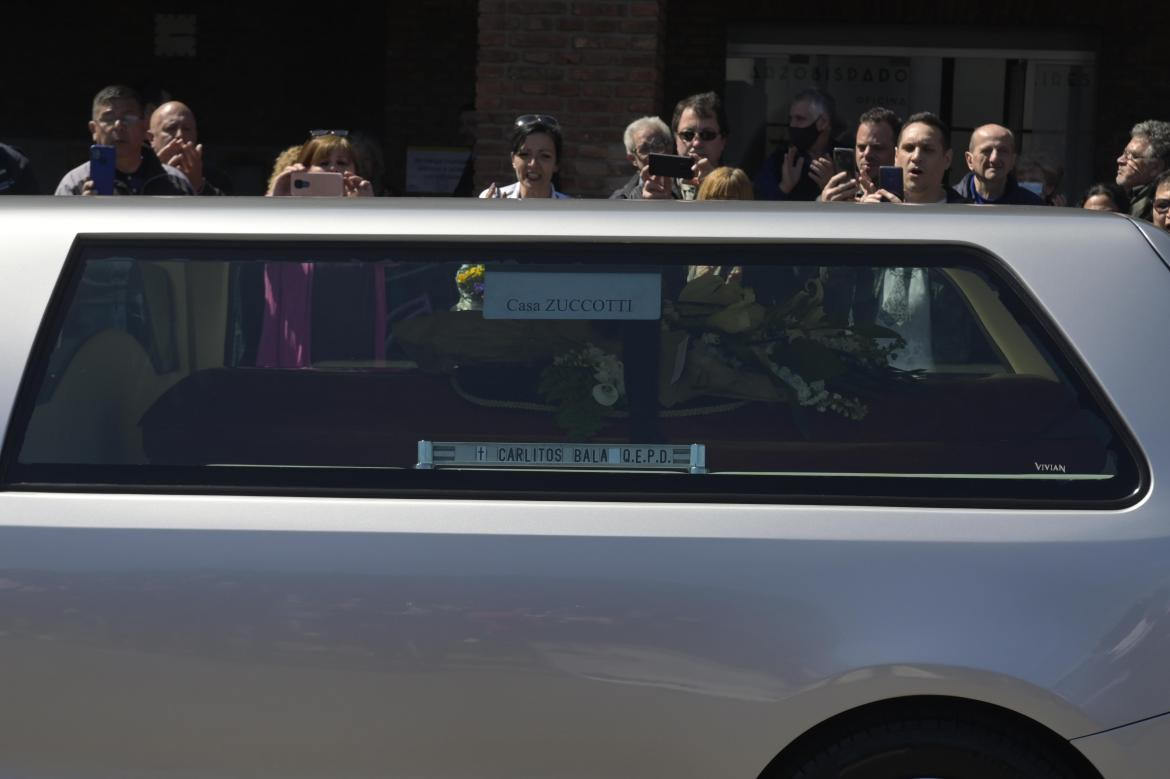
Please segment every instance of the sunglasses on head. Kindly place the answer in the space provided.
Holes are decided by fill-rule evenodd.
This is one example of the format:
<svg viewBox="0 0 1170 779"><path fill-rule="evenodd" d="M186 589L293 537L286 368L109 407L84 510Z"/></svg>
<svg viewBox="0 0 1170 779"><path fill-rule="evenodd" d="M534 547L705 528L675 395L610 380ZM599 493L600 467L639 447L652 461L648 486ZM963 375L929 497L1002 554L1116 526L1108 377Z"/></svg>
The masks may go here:
<svg viewBox="0 0 1170 779"><path fill-rule="evenodd" d="M514 123L515 127L522 128L538 124L550 127L555 127L559 128L559 121L553 116L545 114L527 114L517 117Z"/></svg>
<svg viewBox="0 0 1170 779"><path fill-rule="evenodd" d="M702 142L709 142L718 138L720 134L712 130L706 130L698 131L689 129L677 132L678 136L688 143L694 140L697 135Z"/></svg>
<svg viewBox="0 0 1170 779"><path fill-rule="evenodd" d="M340 137L345 137L349 135L348 130L342 129L313 129L308 132L311 137L318 137L328 135L332 135Z"/></svg>

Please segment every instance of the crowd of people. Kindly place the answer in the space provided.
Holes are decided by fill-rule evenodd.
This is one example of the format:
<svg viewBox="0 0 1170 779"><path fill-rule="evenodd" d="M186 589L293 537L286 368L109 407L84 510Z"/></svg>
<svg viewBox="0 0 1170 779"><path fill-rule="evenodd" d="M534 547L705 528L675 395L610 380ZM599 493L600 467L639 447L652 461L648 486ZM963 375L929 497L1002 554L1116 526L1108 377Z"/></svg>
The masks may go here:
<svg viewBox="0 0 1170 779"><path fill-rule="evenodd" d="M904 119L885 107L873 106L858 116L855 134L845 137L832 97L812 87L799 92L789 104L787 142L780 144L753 177L723 160L730 129L722 101L714 91L689 96L677 103L669 125L656 115L636 118L626 128L622 140L632 173L611 199L740 199L925 204L958 203L1067 206L1060 190L1060 166L1020 155L1012 130L994 123L976 127L963 154L968 173L952 186L947 183L953 157L949 127L934 113L918 112ZM113 194L150 195L223 195L226 189L223 174L205 169L195 116L190 107L176 100L148 106L131 87L109 85L94 97L89 128L94 145L113 148ZM1122 212L1170 230L1170 122L1149 119L1135 125L1117 163L1116 179L1091 185L1076 205L1087 209ZM376 143L343 130L313 130L304 142L288 148L275 159L266 195L290 195L300 173L333 173L339 176L338 194L355 198L380 194L375 183L380 165ZM545 113L519 116L511 126L510 159L516 182L490 185L478 195L482 198L568 198L560 189L559 170L563 154L563 131L558 119ZM36 194L41 191L28 158L16 148L0 143L0 194ZM89 160L68 171L54 189L57 195L95 195L99 190ZM654 174L650 159L654 154L681 156L687 176Z"/></svg>
<svg viewBox="0 0 1170 779"><path fill-rule="evenodd" d="M992 123L975 128L963 158L969 172L951 187L947 182L953 159L949 127L935 114L921 111L903 119L887 108L872 106L858 117L855 134L847 141L833 131L839 127L832 98L817 89L807 89L795 95L789 107L788 141L777 146L753 178L752 197L763 200L881 202L919 204L960 203L1067 206L1059 190L1062 172L1058 165L1020 155L1011 129ZM636 172L611 198L694 198L705 178L725 165L722 156L729 130L721 102L715 92L690 96L677 104L670 127L657 117L642 117L631 122L623 137L628 159ZM1170 229L1170 122L1149 120L1136 124L1117 162L1116 180L1091 185L1076 205L1087 209L1120 212ZM693 180L667 180L649 174L648 155L668 151L694 159ZM852 147L852 159L835 157L833 151L844 146ZM893 175L897 191L887 185L882 168Z"/></svg>

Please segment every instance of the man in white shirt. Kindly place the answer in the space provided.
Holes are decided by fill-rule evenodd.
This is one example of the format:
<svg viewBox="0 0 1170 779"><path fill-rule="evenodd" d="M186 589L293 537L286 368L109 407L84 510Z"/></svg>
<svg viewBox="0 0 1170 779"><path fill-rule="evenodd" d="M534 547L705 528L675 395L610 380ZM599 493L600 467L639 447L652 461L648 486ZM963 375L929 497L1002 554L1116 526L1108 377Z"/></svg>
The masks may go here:
<svg viewBox="0 0 1170 779"><path fill-rule="evenodd" d="M903 172L904 193L901 197L882 187L864 196L861 202L886 202L922 205L968 202L945 182L952 160L948 127L935 115L927 111L909 116L899 135L895 155L895 163ZM876 290L878 305L877 322L899 333L906 341L891 364L903 369L930 369L933 363L929 269L894 267L884 269L879 276Z"/></svg>

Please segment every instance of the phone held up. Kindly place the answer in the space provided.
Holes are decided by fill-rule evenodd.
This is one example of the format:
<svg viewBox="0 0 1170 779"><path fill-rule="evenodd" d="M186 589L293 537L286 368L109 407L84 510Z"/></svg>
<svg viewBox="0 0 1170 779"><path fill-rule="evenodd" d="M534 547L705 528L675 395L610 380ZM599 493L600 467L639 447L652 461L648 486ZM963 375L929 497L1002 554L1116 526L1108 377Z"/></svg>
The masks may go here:
<svg viewBox="0 0 1170 779"><path fill-rule="evenodd" d="M856 163L856 157L853 149L845 147L835 147L833 150L833 160L834 166L838 172L846 172L849 178L856 179L858 173Z"/></svg>
<svg viewBox="0 0 1170 779"><path fill-rule="evenodd" d="M110 195L114 194L116 154L116 148L111 145L103 145L95 144L90 147L89 177L94 185L94 193L101 195Z"/></svg>
<svg viewBox="0 0 1170 779"><path fill-rule="evenodd" d="M904 185L903 168L895 166L881 166L879 173L879 187L896 196L900 199L904 200Z"/></svg>
<svg viewBox="0 0 1170 779"><path fill-rule="evenodd" d="M290 187L290 194L294 196L325 197L339 197L344 195L344 181L343 176L340 172L318 171L297 171L291 174Z"/></svg>
<svg viewBox="0 0 1170 779"><path fill-rule="evenodd" d="M651 153L649 157L649 171L652 176L663 176L688 180L694 178L695 174L693 168L695 160L689 156L685 156Z"/></svg>

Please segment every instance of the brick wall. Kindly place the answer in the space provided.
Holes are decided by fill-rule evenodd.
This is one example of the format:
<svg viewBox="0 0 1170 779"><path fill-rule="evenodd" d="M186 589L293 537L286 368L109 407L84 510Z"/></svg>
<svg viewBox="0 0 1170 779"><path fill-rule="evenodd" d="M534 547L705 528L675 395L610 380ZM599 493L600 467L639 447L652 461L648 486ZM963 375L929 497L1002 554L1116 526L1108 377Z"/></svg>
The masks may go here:
<svg viewBox="0 0 1170 779"><path fill-rule="evenodd" d="M626 123L639 116L656 113L661 104L666 0L624 0L605 2L590 0L479 0L479 53L476 71L476 104L479 125L476 178L479 189L494 181L501 185L514 182L508 139L513 118L526 113L548 113L558 117L564 133L564 152L560 167L562 189L573 196L605 197L632 173L621 139Z"/></svg>

